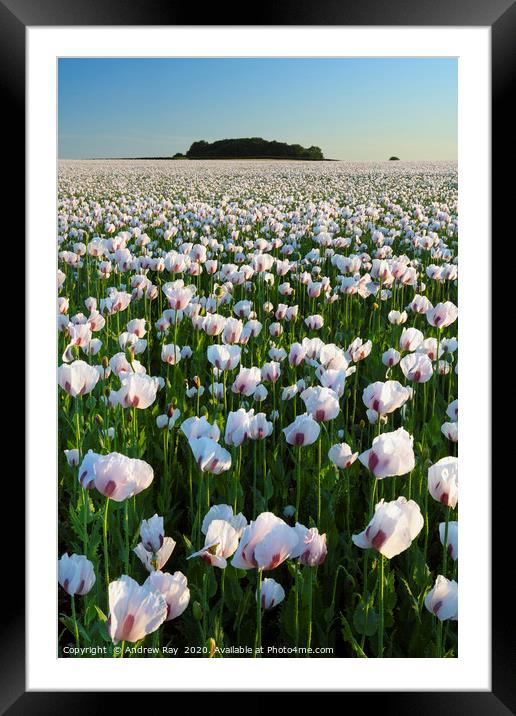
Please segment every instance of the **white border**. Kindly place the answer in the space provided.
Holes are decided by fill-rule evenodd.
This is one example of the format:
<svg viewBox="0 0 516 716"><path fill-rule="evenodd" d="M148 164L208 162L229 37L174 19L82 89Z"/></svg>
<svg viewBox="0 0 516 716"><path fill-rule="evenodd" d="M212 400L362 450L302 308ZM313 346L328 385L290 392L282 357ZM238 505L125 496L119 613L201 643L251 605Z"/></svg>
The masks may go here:
<svg viewBox="0 0 516 716"><path fill-rule="evenodd" d="M27 28L28 249L27 254L28 303L28 351L27 600L27 690L172 690L261 689L418 690L491 690L490 657L490 437L489 349L490 303L485 277L490 274L490 28L482 28L204 27L62 28ZM461 476L460 646L458 659L442 660L281 659L281 667L272 659L255 660L251 666L246 659L222 660L154 659L150 660L56 659L55 593L56 549L54 525L56 521L55 487L56 463L55 375L57 360L53 330L55 320L56 130L56 57L62 56L309 56L459 56L460 267L461 347L462 362L459 393L461 405Z"/></svg>

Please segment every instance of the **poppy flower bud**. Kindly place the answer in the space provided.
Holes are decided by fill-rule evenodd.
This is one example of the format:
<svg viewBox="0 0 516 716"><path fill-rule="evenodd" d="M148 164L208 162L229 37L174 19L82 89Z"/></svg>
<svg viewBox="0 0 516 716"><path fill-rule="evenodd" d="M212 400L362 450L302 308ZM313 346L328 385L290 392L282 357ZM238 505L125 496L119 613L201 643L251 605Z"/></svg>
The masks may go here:
<svg viewBox="0 0 516 716"><path fill-rule="evenodd" d="M202 609L200 604L198 601L194 601L192 605L192 612L195 620L197 621L201 621L203 616Z"/></svg>
<svg viewBox="0 0 516 716"><path fill-rule="evenodd" d="M101 364L103 369L106 370L109 366L109 359L107 356L103 356L102 359Z"/></svg>

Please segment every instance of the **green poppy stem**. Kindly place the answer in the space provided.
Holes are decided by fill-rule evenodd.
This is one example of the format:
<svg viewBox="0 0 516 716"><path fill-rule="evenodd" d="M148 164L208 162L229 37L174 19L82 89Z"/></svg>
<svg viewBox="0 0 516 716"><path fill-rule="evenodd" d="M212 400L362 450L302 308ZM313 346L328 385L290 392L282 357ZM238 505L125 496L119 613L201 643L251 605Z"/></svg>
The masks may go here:
<svg viewBox="0 0 516 716"><path fill-rule="evenodd" d="M104 560L105 575L106 589L108 589L110 581L109 572L109 565L108 544L107 540L108 524L108 517L110 497L106 497L105 507L104 511L103 530L103 538Z"/></svg>
<svg viewBox="0 0 516 716"><path fill-rule="evenodd" d="M381 553L379 556L379 605L378 603L379 611L378 636L378 658L383 658L384 642L384 562L385 558Z"/></svg>
<svg viewBox="0 0 516 716"><path fill-rule="evenodd" d="M88 544L88 531L87 527L88 519L88 492L87 488L83 488L83 525L84 529L83 550L85 556L88 556L87 550Z"/></svg>
<svg viewBox="0 0 516 716"><path fill-rule="evenodd" d="M309 576L308 601L308 613L307 636L307 657L310 657L310 653L312 637L312 622L313 600L313 568L308 566Z"/></svg>
<svg viewBox="0 0 516 716"><path fill-rule="evenodd" d="M448 546L449 516L450 518L450 508L446 507L445 529L444 534L443 542L442 559L442 576L446 577L447 568Z"/></svg>
<svg viewBox="0 0 516 716"><path fill-rule="evenodd" d="M297 560L294 564L294 598L295 604L294 619L295 641L295 647L297 648L299 644L299 604L298 573L298 565Z"/></svg>
<svg viewBox="0 0 516 716"><path fill-rule="evenodd" d="M300 510L301 488L301 447L298 447L297 451L296 470L296 520L300 522Z"/></svg>
<svg viewBox="0 0 516 716"><path fill-rule="evenodd" d="M261 658L261 628L262 614L261 601L262 579L262 570L257 570L257 584L256 599L257 603L256 616L256 623L255 640L253 658Z"/></svg>
<svg viewBox="0 0 516 716"><path fill-rule="evenodd" d="M206 642L207 637L208 621L208 589L207 585L208 581L208 571L206 568L203 575L202 606L202 629L204 642Z"/></svg>
<svg viewBox="0 0 516 716"><path fill-rule="evenodd" d="M71 596L71 600L72 616L74 628L74 634L77 648L78 647L80 646L79 640L79 636L78 627L76 616L75 600L75 596L73 593Z"/></svg>
<svg viewBox="0 0 516 716"><path fill-rule="evenodd" d="M253 487L252 510L252 515L255 516L256 514L256 501L257 479L257 442L255 439L253 447Z"/></svg>
<svg viewBox="0 0 516 716"><path fill-rule="evenodd" d="M322 434L318 441L318 458L317 481L318 486L317 509L317 525L320 526L321 514L321 465L322 459L321 455L322 447Z"/></svg>
<svg viewBox="0 0 516 716"><path fill-rule="evenodd" d="M128 507L129 503L127 498L124 503L124 534L125 556L125 571L128 576L129 574L129 554L130 556L129 547L129 518Z"/></svg>

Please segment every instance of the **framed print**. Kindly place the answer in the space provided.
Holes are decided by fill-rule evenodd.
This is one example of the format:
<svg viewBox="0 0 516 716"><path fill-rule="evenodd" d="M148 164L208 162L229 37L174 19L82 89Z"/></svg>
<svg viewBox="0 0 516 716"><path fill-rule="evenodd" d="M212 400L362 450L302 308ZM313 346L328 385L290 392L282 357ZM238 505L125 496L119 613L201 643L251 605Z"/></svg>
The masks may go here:
<svg viewBox="0 0 516 716"><path fill-rule="evenodd" d="M491 219L507 214L507 185L490 192L490 169L500 167L500 149L490 139L511 136L506 114L498 110L507 95L513 60L514 5L389 7L335 8L329 4L270 9L267 25L237 24L207 15L205 26L157 3L104 4L3 2L0 6L10 141L20 167L20 145L26 147L26 198L13 182L6 216L26 217L27 294L27 475L25 492L8 498L26 506L26 611L10 606L2 707L9 712L92 708L96 691L348 691L381 695L398 714L421 708L419 691L431 709L502 714L515 709L509 609L490 579L506 572L491 522L509 521L510 501L491 488L490 285ZM461 402L460 448L458 438L458 398ZM458 464L462 474L459 521Z"/></svg>

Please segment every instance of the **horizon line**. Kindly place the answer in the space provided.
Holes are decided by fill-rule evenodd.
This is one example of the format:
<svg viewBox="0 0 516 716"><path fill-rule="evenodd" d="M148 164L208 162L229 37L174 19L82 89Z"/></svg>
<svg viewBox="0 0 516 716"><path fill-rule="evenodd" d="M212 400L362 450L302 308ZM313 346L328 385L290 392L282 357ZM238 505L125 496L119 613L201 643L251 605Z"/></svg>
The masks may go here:
<svg viewBox="0 0 516 716"><path fill-rule="evenodd" d="M407 159L398 158L394 160L392 159L350 159L332 158L316 159L284 157L259 157L255 158L249 157L191 158L187 157L176 159L172 156L139 156L129 157L125 156L117 157L65 157L57 156L58 161L114 161L118 160L131 161L149 161L153 160L182 162L183 161L284 161L301 162L303 161L311 163L333 161L365 162L386 161L403 161L407 162L411 161L415 162L422 161L458 161L458 157L434 159L429 158Z"/></svg>

